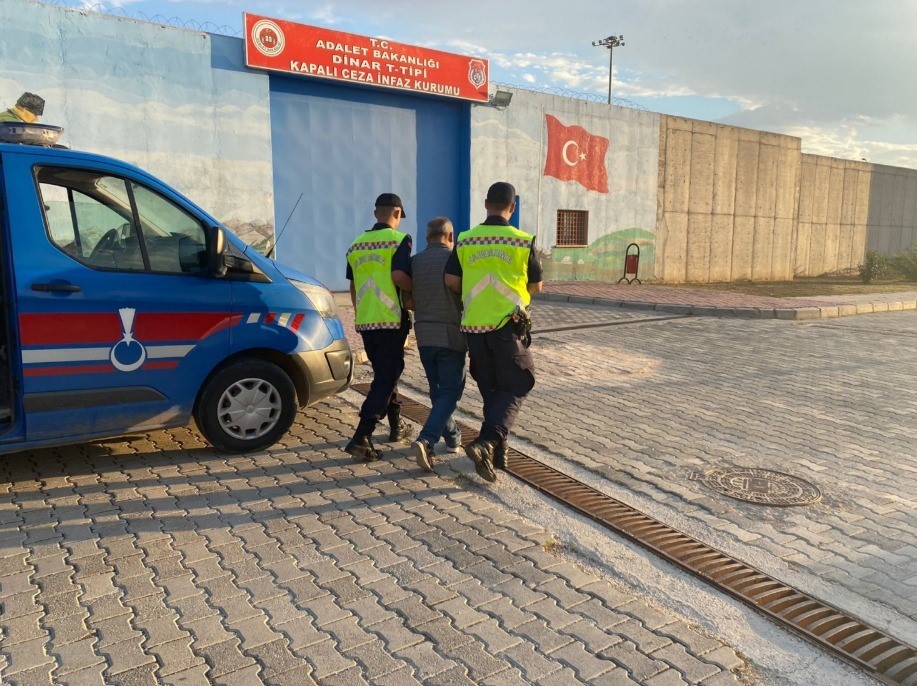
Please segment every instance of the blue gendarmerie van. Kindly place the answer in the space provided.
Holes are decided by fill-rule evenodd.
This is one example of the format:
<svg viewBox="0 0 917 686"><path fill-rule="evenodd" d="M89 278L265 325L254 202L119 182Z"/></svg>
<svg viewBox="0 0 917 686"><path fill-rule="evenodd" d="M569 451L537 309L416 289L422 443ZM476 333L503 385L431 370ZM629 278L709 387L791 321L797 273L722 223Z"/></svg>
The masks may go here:
<svg viewBox="0 0 917 686"><path fill-rule="evenodd" d="M352 357L332 294L315 280L267 258L237 238L195 204L154 177L125 162L54 146L61 129L37 124L0 124L0 173L0 286L4 311L0 333L0 454L41 446L76 443L189 423L192 416L204 437L220 451L239 452L262 449L276 442L290 427L299 408L346 389L352 376Z"/></svg>

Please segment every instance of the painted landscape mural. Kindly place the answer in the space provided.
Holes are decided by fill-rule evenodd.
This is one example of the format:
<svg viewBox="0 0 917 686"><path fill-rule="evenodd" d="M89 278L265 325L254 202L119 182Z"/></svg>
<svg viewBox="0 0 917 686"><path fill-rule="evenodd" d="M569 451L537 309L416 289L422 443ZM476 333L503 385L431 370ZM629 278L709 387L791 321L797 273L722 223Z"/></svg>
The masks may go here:
<svg viewBox="0 0 917 686"><path fill-rule="evenodd" d="M505 180L515 184L519 197L519 228L534 234L547 280L593 279L617 281L623 274L626 246L636 242L640 248L640 279L652 280L655 260L658 171L659 114L507 88L514 92L510 106L504 109L477 107L472 108L472 183L471 214L473 223L483 218L483 198L492 181ZM568 234L558 231L559 213L578 212L588 226L571 246Z"/></svg>
<svg viewBox="0 0 917 686"><path fill-rule="evenodd" d="M4 27L0 50L0 112L15 105L24 93L32 93L44 101L39 122L66 128L61 142L69 147L112 156L144 168L188 196L248 242L262 246L274 238L274 213L268 78L263 74L246 73L221 56L226 42L234 40L195 31L177 30L114 16L16 0L0 2L0 26Z"/></svg>

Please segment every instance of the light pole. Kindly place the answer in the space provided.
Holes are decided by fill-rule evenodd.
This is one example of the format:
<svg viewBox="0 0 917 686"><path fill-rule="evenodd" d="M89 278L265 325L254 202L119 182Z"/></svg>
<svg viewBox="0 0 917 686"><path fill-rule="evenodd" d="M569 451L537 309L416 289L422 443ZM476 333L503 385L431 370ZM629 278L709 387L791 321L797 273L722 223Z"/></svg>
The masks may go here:
<svg viewBox="0 0 917 686"><path fill-rule="evenodd" d="M616 36L612 35L606 38L591 42L593 46L607 47L609 51L609 68L608 91L608 103L611 104L612 80L613 50L616 47L621 47L625 45L623 35Z"/></svg>

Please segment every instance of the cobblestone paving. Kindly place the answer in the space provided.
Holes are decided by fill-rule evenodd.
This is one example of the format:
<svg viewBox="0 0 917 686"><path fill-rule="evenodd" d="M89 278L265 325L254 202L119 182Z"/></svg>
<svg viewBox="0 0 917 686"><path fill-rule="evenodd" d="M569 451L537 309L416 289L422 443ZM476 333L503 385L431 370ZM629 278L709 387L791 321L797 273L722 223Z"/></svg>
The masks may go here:
<svg viewBox="0 0 917 686"><path fill-rule="evenodd" d="M374 465L356 465L340 450L356 420L355 409L339 398L300 414L291 437L276 449L246 456L222 456L208 449L191 429L174 430L96 444L4 456L0 466L0 682L5 685L284 684L398 685L425 684L728 684L743 665L735 651L558 555L545 531L483 499L450 478L420 473L404 445Z"/></svg>
<svg viewBox="0 0 917 686"><path fill-rule="evenodd" d="M800 324L775 321L693 318L543 334L533 344L540 379L520 418L516 435L606 478L611 483L664 508L676 521L689 522L709 541L751 562L774 560L774 573L789 572L826 582L838 591L826 599L861 615L861 600L891 620L885 628L913 644L917 638L917 382L917 314L902 312ZM770 508L738 502L714 493L692 477L705 470L721 466L756 467L786 471L814 482L826 496L820 504L804 508ZM539 302L535 306L536 321L569 320L579 312L587 324L596 316L591 309ZM415 388L424 389L423 372L413 352L405 376ZM480 397L471 383L459 408L480 416Z"/></svg>

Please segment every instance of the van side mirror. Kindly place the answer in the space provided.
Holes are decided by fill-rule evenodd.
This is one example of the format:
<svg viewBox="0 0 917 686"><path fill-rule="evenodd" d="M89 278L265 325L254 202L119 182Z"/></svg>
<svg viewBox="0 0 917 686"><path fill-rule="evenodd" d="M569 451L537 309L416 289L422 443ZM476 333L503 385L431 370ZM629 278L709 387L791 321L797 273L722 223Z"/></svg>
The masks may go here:
<svg viewBox="0 0 917 686"><path fill-rule="evenodd" d="M209 230L208 251L208 264L210 273L214 276L219 277L225 276L227 269L225 261L225 235L220 227L216 226L212 226Z"/></svg>

